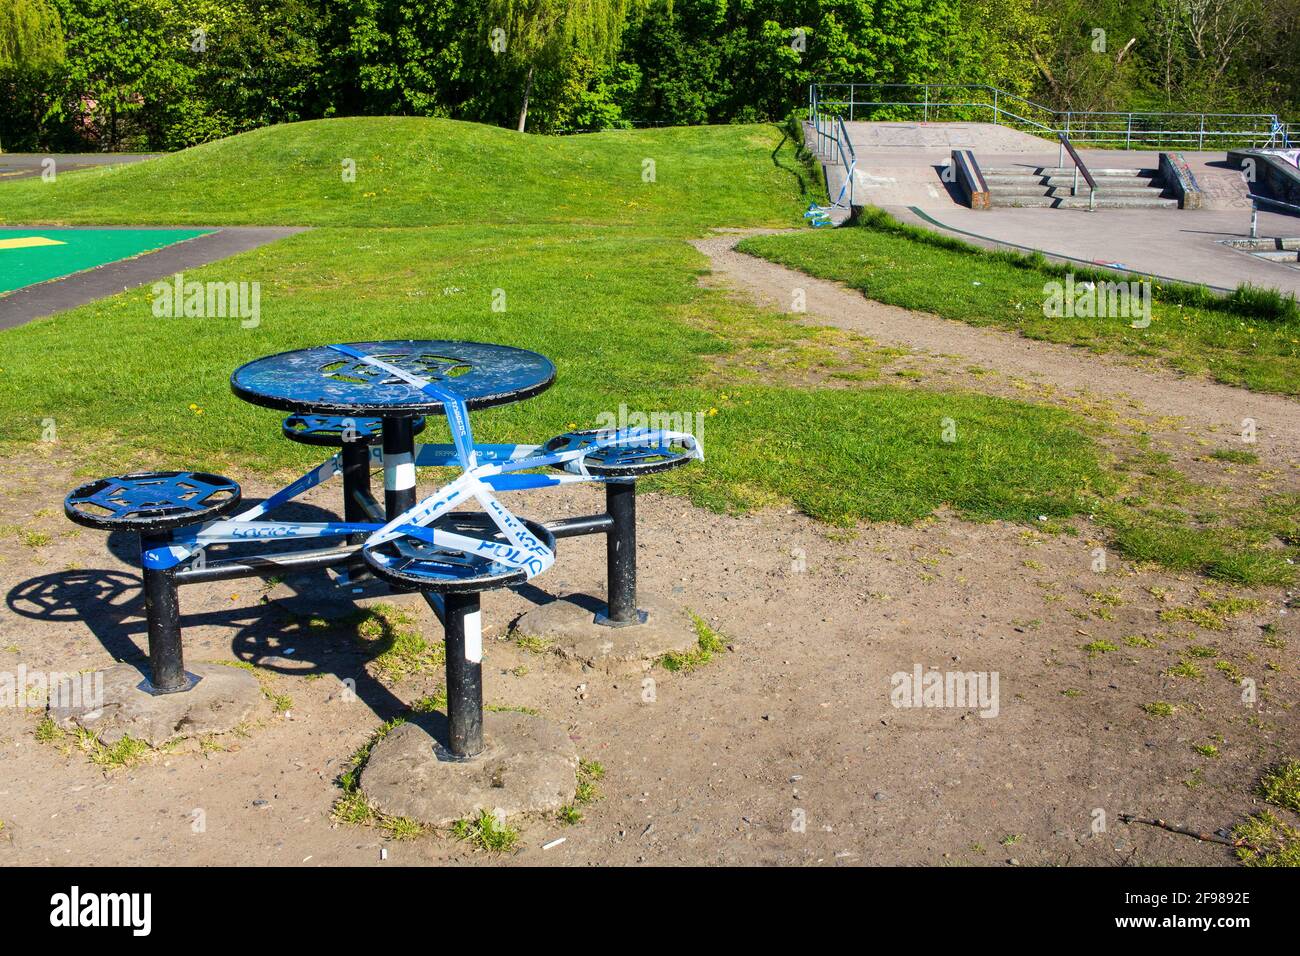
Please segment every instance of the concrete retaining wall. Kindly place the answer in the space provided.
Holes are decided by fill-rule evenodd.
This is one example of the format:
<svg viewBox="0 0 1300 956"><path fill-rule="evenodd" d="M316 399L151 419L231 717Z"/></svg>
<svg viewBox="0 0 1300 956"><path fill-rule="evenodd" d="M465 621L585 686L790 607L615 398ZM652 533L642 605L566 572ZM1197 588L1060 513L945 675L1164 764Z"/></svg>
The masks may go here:
<svg viewBox="0 0 1300 956"><path fill-rule="evenodd" d="M951 153L951 164L949 173L972 209L990 209L989 190L972 151L965 149L954 149Z"/></svg>
<svg viewBox="0 0 1300 956"><path fill-rule="evenodd" d="M1160 152L1159 157L1159 170L1167 188L1173 191L1179 200L1179 206L1183 209L1202 209L1204 197L1196 178L1181 153Z"/></svg>
<svg viewBox="0 0 1300 956"><path fill-rule="evenodd" d="M1252 192L1258 191L1265 196L1294 205L1300 206L1300 169L1280 157L1258 150L1234 150L1227 153L1229 163L1240 169L1253 169Z"/></svg>

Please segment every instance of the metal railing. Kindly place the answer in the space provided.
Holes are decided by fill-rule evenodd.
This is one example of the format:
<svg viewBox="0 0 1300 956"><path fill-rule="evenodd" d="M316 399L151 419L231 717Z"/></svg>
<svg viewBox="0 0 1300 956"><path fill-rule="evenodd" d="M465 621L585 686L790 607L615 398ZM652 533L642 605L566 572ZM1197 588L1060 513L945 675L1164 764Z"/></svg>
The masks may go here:
<svg viewBox="0 0 1300 956"><path fill-rule="evenodd" d="M1293 213L1300 214L1300 205L1293 204L1285 201L1279 200L1269 197L1252 194L1250 198L1253 204L1257 205L1262 203L1277 208L1284 209Z"/></svg>
<svg viewBox="0 0 1300 956"><path fill-rule="evenodd" d="M815 150L819 159L828 159L843 169L845 181L838 194L832 202L832 206L852 209L854 197L854 182L856 166L856 153L846 130L842 116L822 113L814 108L814 104L810 102L810 121L813 126L815 137Z"/></svg>
<svg viewBox="0 0 1300 956"><path fill-rule="evenodd" d="M1251 195L1251 216L1249 234L1250 239L1258 239L1258 215L1261 203L1293 214L1300 215L1300 206L1263 196Z"/></svg>
<svg viewBox="0 0 1300 956"><path fill-rule="evenodd" d="M1237 147L1290 147L1300 132L1300 123L1285 124L1274 114L1166 113L1057 110L990 85L954 83L895 84L815 83L810 86L809 103L810 115L840 116L850 121L918 120L925 122L954 121L987 121L1051 138L1062 132L1075 142L1097 148L1223 149Z"/></svg>
<svg viewBox="0 0 1300 956"><path fill-rule="evenodd" d="M1081 173L1089 188L1089 211L1095 211L1095 205L1098 188L1097 183L1073 145L1065 133L1057 133L1061 149L1061 157L1058 161L1058 168L1063 168L1063 157L1067 152L1074 164L1074 178L1071 193L1072 197L1077 196L1079 177Z"/></svg>

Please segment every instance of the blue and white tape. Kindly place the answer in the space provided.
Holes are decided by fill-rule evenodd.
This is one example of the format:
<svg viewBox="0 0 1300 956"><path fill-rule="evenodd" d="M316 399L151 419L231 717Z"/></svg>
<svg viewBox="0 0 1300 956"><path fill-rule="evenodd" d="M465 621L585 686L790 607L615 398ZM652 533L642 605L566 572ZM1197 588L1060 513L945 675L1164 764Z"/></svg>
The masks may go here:
<svg viewBox="0 0 1300 956"><path fill-rule="evenodd" d="M474 444L466 402L453 391L344 344L330 347L388 373L440 400L445 411L454 444L420 445L415 455L385 456L379 447L370 449L371 461L385 465L386 484L403 481L402 488L413 487L415 467L459 467L462 474L385 524L349 522L275 522L255 520L341 472L340 456L334 456L259 504L231 518L178 532L170 545L148 549L141 555L145 568L173 568L210 544L337 537L365 533L367 547L406 537L524 571L529 579L550 567L556 555L491 493L542 488L570 483L608 480L588 473L585 457L606 448L632 445L668 448L678 443L694 458L703 458L702 444L689 433L632 429L602 433L588 446L559 452L545 452L535 444ZM505 538L505 542L474 537L428 526L469 499L474 497ZM516 473L561 465L565 474Z"/></svg>

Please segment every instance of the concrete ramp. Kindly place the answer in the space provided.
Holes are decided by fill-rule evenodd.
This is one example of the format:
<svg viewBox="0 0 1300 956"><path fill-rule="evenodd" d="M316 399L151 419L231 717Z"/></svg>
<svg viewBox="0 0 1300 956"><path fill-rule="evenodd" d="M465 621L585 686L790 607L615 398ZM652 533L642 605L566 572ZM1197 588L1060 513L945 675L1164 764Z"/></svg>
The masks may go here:
<svg viewBox="0 0 1300 956"><path fill-rule="evenodd" d="M860 156L863 151L888 150L932 150L947 155L953 148L970 149L979 152L1040 152L1053 147L1052 141L1000 125L987 123L850 122L845 124L849 137Z"/></svg>
<svg viewBox="0 0 1300 956"><path fill-rule="evenodd" d="M857 205L884 206L916 206L945 208L958 200L948 192L949 186L943 182L941 168L946 165L941 158L935 159L932 165L928 158L918 158L913 162L900 165L883 165L873 157L869 163L864 163L860 155L855 175L854 200Z"/></svg>
<svg viewBox="0 0 1300 956"><path fill-rule="evenodd" d="M1196 153L1189 152L1183 154L1203 193L1204 208L1214 210L1249 210L1252 202L1249 187L1240 169L1235 168L1222 152L1212 153L1208 152Z"/></svg>

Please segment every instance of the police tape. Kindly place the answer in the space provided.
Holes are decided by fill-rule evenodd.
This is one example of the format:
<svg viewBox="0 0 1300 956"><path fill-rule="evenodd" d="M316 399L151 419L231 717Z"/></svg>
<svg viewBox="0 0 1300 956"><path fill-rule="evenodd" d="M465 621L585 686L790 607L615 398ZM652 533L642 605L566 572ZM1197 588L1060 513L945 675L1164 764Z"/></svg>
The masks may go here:
<svg viewBox="0 0 1300 956"><path fill-rule="evenodd" d="M555 554L491 493L551 487L573 482L606 481L609 477L590 474L585 459L596 452L628 445L669 450L679 443L692 458L704 457L699 439L689 433L643 429L599 431L590 444L569 450L537 453L542 445L474 444L465 400L450 390L344 344L330 347L387 373L439 400L447 417L453 445L421 445L413 463L422 466L461 467L462 474L383 525L354 522L274 522L254 520L341 472L340 455L335 455L261 503L233 517L175 533L174 542L142 551L143 566L160 570L174 567L211 544L338 537L365 533L367 549L407 536L467 556L486 557L508 567L522 569L529 579L552 565ZM427 526L471 498L475 498L509 544ZM564 474L514 474L528 470L559 466ZM371 448L371 460L383 461L382 449Z"/></svg>
<svg viewBox="0 0 1300 956"><path fill-rule="evenodd" d="M340 458L336 454L262 502L230 518L175 532L173 542L145 550L141 556L145 567L156 569L173 568L210 544L337 537L366 533L368 546L405 535L444 546L474 542L473 548L454 548L471 553L496 550L498 543L447 533L424 535L425 526L470 498L475 496L512 543L533 555L549 550L488 491L502 492L548 488L571 483L600 482L610 479L585 473L515 474L537 468L570 465L601 449L644 443L649 440L681 444L695 457L703 457L698 441L687 433L630 430L622 433L615 431L597 439L590 445L561 452L534 454L541 446L496 444L476 446L478 464L386 524L347 522L276 522L255 520L341 472ZM420 466L455 466L461 464L460 451L445 445L426 445L419 448L415 459ZM518 562L520 567L537 568L538 562L532 556ZM543 559L541 571L550 566L551 560Z"/></svg>

